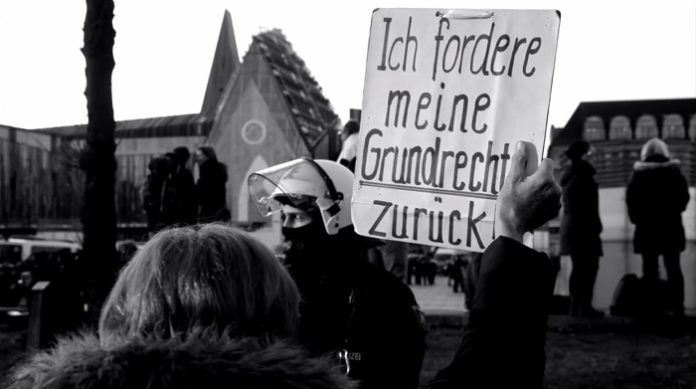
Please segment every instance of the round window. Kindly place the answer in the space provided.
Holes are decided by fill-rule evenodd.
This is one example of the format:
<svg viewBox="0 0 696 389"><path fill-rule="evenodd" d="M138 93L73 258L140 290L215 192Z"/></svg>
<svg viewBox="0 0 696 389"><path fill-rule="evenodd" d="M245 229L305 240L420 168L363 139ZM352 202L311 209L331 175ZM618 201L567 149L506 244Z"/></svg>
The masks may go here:
<svg viewBox="0 0 696 389"><path fill-rule="evenodd" d="M241 133L242 137L246 143L253 145L259 144L265 139L266 135L266 129L262 122L255 120L249 120L242 128Z"/></svg>

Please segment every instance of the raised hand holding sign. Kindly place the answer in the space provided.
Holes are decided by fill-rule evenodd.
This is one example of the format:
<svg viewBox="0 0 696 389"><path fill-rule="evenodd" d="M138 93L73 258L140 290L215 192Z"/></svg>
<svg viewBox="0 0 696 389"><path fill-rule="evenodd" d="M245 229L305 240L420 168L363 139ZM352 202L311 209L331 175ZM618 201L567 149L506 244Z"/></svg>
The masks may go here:
<svg viewBox="0 0 696 389"><path fill-rule="evenodd" d="M560 209L561 190L553 175L553 161L547 158L542 161L538 168L534 169L536 162L534 145L527 142L519 141L512 159L510 174L506 179L502 189L498 196L495 228L497 236L505 236L521 242L525 232L533 231L557 215Z"/></svg>

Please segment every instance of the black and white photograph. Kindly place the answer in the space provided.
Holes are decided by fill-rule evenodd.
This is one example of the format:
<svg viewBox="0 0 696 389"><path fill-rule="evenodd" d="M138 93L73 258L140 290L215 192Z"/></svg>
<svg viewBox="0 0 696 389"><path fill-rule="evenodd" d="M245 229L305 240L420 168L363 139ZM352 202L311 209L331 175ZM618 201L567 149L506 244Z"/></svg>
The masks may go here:
<svg viewBox="0 0 696 389"><path fill-rule="evenodd" d="M294 1L36 0L0 2L0 389L294 388L313 389L604 388L696 388L696 4L692 0L636 1L475 0L470 2L399 0L348 2Z"/></svg>

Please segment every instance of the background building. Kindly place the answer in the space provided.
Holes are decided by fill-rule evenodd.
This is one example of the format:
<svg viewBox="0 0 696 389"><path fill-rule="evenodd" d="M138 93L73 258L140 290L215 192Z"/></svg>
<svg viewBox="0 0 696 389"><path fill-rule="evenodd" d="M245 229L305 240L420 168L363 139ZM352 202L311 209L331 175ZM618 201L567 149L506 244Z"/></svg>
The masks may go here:
<svg viewBox="0 0 696 389"><path fill-rule="evenodd" d="M145 226L140 191L148 172L147 166L151 158L171 151L178 146L187 146L193 153L200 144L214 146L220 161L228 166L227 199L233 222L246 226L265 221L250 205L246 187L246 176L254 170L303 156L332 159L338 156L340 120L302 59L295 52L280 30L270 30L256 35L243 60L239 59L230 12L225 12L201 110L197 113L116 122L117 159L118 167L116 189L117 216L121 226ZM29 130L0 126L0 219L0 224L52 228L61 224L78 230L83 191L83 176L79 168L79 153L84 144L87 125L76 125Z"/></svg>
<svg viewBox="0 0 696 389"><path fill-rule="evenodd" d="M691 197L687 210L683 214L683 222L687 238L687 249L682 255L682 268L685 279L685 301L687 309L696 309L696 209L695 205L696 167L696 99L669 99L663 100L608 101L604 102L584 102L580 104L563 128L552 128L552 139L547 155L555 161L558 177L568 162L564 152L571 143L577 140L586 140L596 149L589 159L597 171L595 178L599 186L600 214L604 229L601 235L604 252L596 285L595 306L608 309L615 288L622 276L627 273L642 274L640 257L633 253L632 241L634 228L628 217L625 199L625 190L635 162L639 160L642 146L649 138L659 137L667 143L673 157L681 161L680 167L689 184ZM564 266L559 284L563 290L569 273L569 259L563 259ZM553 248L559 220L550 223L550 243Z"/></svg>

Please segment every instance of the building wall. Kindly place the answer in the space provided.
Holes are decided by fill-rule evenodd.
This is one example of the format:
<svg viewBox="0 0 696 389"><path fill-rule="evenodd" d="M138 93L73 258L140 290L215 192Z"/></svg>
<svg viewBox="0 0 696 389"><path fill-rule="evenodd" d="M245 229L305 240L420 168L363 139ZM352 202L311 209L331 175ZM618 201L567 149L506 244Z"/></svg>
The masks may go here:
<svg viewBox="0 0 696 389"><path fill-rule="evenodd" d="M240 224L267 223L269 219L261 216L251 202L248 194L247 179L249 174L262 168L285 162L303 156L311 156L310 151L300 135L282 94L278 88L274 77L262 56L258 54L247 54L241 70L224 101L224 105L206 142L216 149L220 161L228 166L227 203L232 215L232 221Z"/></svg>
<svg viewBox="0 0 696 389"><path fill-rule="evenodd" d="M141 224L145 223L145 214L142 207L142 198L141 191L149 172L148 165L151 159L157 156L161 156L177 147L184 146L189 148L192 156L189 166L195 174L193 158L196 148L204 143L206 137L200 136L180 136L178 137L156 137L124 138L116 139L117 147L115 154L117 165L115 193L116 212L119 223L129 223ZM84 148L84 140L76 140L72 142L72 147L78 150ZM74 217L79 219L79 213Z"/></svg>
<svg viewBox="0 0 696 389"><path fill-rule="evenodd" d="M576 121L582 128L554 129L554 142L549 149L548 155L556 162L556 177L560 177L566 164L569 163L563 153L574 140L584 138L596 149L589 159L597 171L595 178L599 185L599 212L604 227L601 236L604 254L600 261L600 266L595 287L594 306L601 309L609 309L616 287L623 276L630 273L642 276L642 258L633 252L633 237L635 226L629 221L625 199L626 186L633 170L633 164L639 159L642 146L647 139L654 136L663 136L673 157L681 161L680 169L689 183L691 198L682 218L687 240L687 248L681 255L681 266L685 281L685 307L690 310L696 310L696 198L696 148L694 143L696 130L695 114L682 115L681 122L688 123L688 118L692 117L689 129L681 128L676 132L667 125L667 118L677 116L660 114L656 116L660 121L649 115L636 116L637 120L629 120L619 111L607 115L613 120L601 120L596 116L583 115L578 108ZM560 218L550 223L551 229L535 233L535 246L556 256L558 252L558 226ZM568 280L572 269L570 257L561 256L561 269L557 279L555 294L568 295ZM661 262L660 267L662 277L667 278Z"/></svg>
<svg viewBox="0 0 696 389"><path fill-rule="evenodd" d="M229 114L223 114L209 140L218 153L219 160L228 166L227 203L230 208L233 221L243 223L261 222L265 221L250 202L246 184L248 175L252 172L262 168L291 160L306 154L306 150L295 150L288 141L285 134L255 83L249 82L239 101Z"/></svg>
<svg viewBox="0 0 696 389"><path fill-rule="evenodd" d="M0 126L0 225L30 226L41 223L60 224L75 222L82 205L81 193L84 183L74 155L57 137L9 127Z"/></svg>
<svg viewBox="0 0 696 389"><path fill-rule="evenodd" d="M193 136L189 137L159 137L137 138L131 138L117 139L117 145L116 156L131 155L162 155L167 152L172 151L175 147L184 146L188 147L192 152L205 141L205 137L201 136Z"/></svg>

